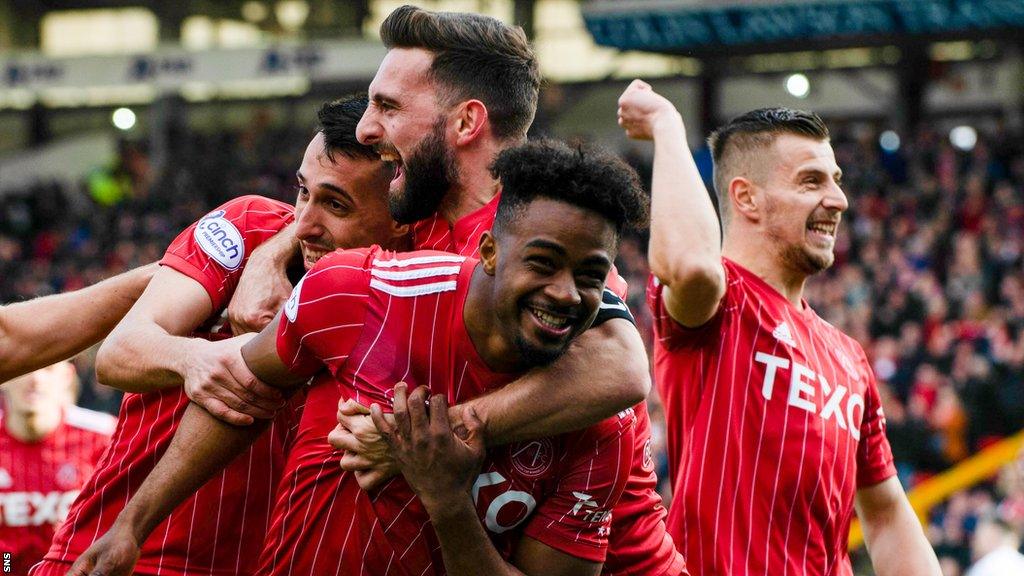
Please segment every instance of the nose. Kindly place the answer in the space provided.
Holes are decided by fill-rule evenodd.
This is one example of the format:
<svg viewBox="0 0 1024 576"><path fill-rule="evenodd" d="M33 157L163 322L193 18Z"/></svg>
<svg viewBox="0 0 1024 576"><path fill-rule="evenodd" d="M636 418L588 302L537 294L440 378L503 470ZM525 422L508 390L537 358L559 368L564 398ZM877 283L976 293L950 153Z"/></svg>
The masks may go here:
<svg viewBox="0 0 1024 576"><path fill-rule="evenodd" d="M367 108L356 127L356 136L358 141L364 145L373 145L379 142L382 138L383 133L382 128L376 117L376 112L372 103Z"/></svg>
<svg viewBox="0 0 1024 576"><path fill-rule="evenodd" d="M574 276L570 270L566 270L556 275L555 275L545 289L545 294L549 298L556 304L561 307L572 307L581 304L581 297L577 288Z"/></svg>
<svg viewBox="0 0 1024 576"><path fill-rule="evenodd" d="M295 234L298 239L309 241L317 239L322 235L323 229L321 224L319 211L313 203L309 201L303 209L296 220L296 229Z"/></svg>
<svg viewBox="0 0 1024 576"><path fill-rule="evenodd" d="M825 208L841 212L845 212L849 206L848 199L841 187L838 183L833 182L831 188L825 196L822 203Z"/></svg>

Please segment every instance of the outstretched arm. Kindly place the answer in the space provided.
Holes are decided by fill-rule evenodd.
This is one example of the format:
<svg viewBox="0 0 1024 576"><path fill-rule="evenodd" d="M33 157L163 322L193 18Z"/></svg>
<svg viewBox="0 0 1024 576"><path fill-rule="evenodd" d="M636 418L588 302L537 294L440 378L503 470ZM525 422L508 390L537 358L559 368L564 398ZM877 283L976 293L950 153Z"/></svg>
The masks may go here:
<svg viewBox="0 0 1024 576"><path fill-rule="evenodd" d="M682 326L692 327L703 325L714 315L725 292L725 275L721 260L720 226L713 205L686 143L686 131L680 115L671 102L656 93L644 82L635 79L619 99L619 123L633 139L654 140L655 149L652 183L652 197L649 257L651 271L664 286L664 300L669 315Z"/></svg>
<svg viewBox="0 0 1024 576"><path fill-rule="evenodd" d="M157 268L157 264L150 264L124 273L80 290L0 307L0 383L72 356L95 343L105 336L124 315L140 296Z"/></svg>
<svg viewBox="0 0 1024 576"><path fill-rule="evenodd" d="M196 404L189 404L167 451L114 522L108 532L79 557L69 574L76 576L127 576L131 574L141 546L153 529L187 498L252 444L267 427L269 420L259 420L252 426L241 427L228 424L216 419ZM244 364L254 371L255 375L274 385L291 388L305 379L290 375L277 357L275 322L241 348Z"/></svg>
<svg viewBox="0 0 1024 576"><path fill-rule="evenodd" d="M894 476L876 485L858 490L856 496L856 509L864 529L865 540L874 569L879 576L907 575L912 576L939 576L941 572L935 553L929 544L897 478Z"/></svg>

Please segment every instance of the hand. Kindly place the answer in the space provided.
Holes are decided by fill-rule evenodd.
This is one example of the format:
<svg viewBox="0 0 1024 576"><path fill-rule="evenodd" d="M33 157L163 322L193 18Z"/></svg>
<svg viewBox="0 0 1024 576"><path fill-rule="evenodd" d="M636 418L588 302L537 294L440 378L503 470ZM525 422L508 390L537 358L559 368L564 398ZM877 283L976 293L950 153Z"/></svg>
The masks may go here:
<svg viewBox="0 0 1024 576"><path fill-rule="evenodd" d="M257 379L247 367L241 355L241 347L255 335L249 334L216 342L195 340L183 360L184 390L191 400L205 409L213 416L230 424L242 426L251 425L256 418L265 419L273 418L275 414L285 403L284 395L277 389L267 385Z"/></svg>
<svg viewBox="0 0 1024 576"><path fill-rule="evenodd" d="M428 512L442 508L452 499L465 497L469 492L486 452L482 424L472 409L468 409L464 417L467 434L465 439L460 438L451 430L446 395L436 395L430 398L429 416L426 404L428 389L420 386L407 396L407 384L400 383L395 386L394 405L394 423L387 422L379 404L371 405L371 418L387 444L407 482L423 503Z"/></svg>
<svg viewBox="0 0 1024 576"><path fill-rule="evenodd" d="M250 256L241 274L238 285L227 307L227 317L234 335L252 332L258 332L271 322L287 300L293 288L286 274L287 265L291 257L295 253L294 226L290 226L279 232L275 237L256 248Z"/></svg>
<svg viewBox="0 0 1024 576"><path fill-rule="evenodd" d="M627 136L634 139L649 140L654 138L654 130L657 124L664 121L678 122L682 129L682 123L681 116L670 101L653 91L649 84L637 79L630 84L618 100L618 124L625 129Z"/></svg>
<svg viewBox="0 0 1024 576"><path fill-rule="evenodd" d="M369 409L352 399L340 401L337 414L338 426L328 435L328 442L336 449L344 451L341 461L341 469L354 473L356 480L362 489L369 490L376 488L385 480L398 473L397 465L389 452L388 447L371 419ZM385 418L393 420L392 415L386 415Z"/></svg>
<svg viewBox="0 0 1024 576"><path fill-rule="evenodd" d="M128 531L118 530L116 522L107 533L91 545L75 562L66 576L131 576L134 567L140 554L140 546L132 534Z"/></svg>

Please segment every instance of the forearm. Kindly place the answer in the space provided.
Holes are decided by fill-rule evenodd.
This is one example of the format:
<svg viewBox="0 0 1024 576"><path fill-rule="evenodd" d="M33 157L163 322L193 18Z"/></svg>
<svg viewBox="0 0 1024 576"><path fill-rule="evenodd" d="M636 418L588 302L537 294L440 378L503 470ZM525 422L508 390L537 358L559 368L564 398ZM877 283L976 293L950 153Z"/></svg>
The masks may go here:
<svg viewBox="0 0 1024 576"><path fill-rule="evenodd" d="M142 393L182 385L184 381L184 368L188 362L189 354L194 346L203 345L204 341L186 337L172 335L155 323L124 323L102 345L97 355L96 367L98 380L104 384L127 392Z"/></svg>
<svg viewBox="0 0 1024 576"><path fill-rule="evenodd" d="M652 198L649 255L651 270L661 280L671 286L673 280L684 280L689 276L705 272L707 267L720 266L721 244L719 223L712 202L686 143L686 132L678 113L673 109L660 114L653 129L655 148L652 183Z"/></svg>
<svg viewBox="0 0 1024 576"><path fill-rule="evenodd" d="M445 568L450 576L475 576L481 574L492 576L522 576L525 574L503 559L487 536L481 524L468 494L446 505L428 506L432 523L440 544Z"/></svg>
<svg viewBox="0 0 1024 576"><path fill-rule="evenodd" d="M0 308L0 382L70 357L103 338L127 312L140 296L157 268L157 264L151 264L130 271L77 291L40 298Z"/></svg>
<svg viewBox="0 0 1024 576"><path fill-rule="evenodd" d="M861 517L867 547L875 571L878 576L939 576L941 572L936 556L926 538L918 520L906 498L900 498L895 502L886 508L866 512L863 507L858 506L858 513Z"/></svg>
<svg viewBox="0 0 1024 576"><path fill-rule="evenodd" d="M469 401L484 423L488 445L500 445L519 440L547 437L588 427L644 400L650 389L650 376L645 349L636 328L625 319L613 319L584 333L553 366L534 371L490 394ZM459 412L463 407L456 407L452 412Z"/></svg>
<svg viewBox="0 0 1024 576"><path fill-rule="evenodd" d="M269 420L258 420L252 426L238 427L223 423L195 404L189 404L170 445L163 456L118 517L117 528L129 530L141 545L149 535L172 511L254 442L269 424Z"/></svg>

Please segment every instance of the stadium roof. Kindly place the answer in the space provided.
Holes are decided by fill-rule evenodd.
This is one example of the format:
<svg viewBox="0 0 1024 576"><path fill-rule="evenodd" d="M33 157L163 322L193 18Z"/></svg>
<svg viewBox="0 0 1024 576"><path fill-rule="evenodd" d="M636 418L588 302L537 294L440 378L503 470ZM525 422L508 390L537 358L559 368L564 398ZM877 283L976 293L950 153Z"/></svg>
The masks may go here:
<svg viewBox="0 0 1024 576"><path fill-rule="evenodd" d="M698 4L691 0L598 0L583 4L585 24L598 44L621 49L708 56L726 48L733 52L747 52L819 49L897 43L912 39L987 38L1007 36L1024 28L1024 3L1020 0L824 0L772 2L757 0L703 3Z"/></svg>

